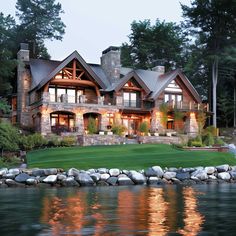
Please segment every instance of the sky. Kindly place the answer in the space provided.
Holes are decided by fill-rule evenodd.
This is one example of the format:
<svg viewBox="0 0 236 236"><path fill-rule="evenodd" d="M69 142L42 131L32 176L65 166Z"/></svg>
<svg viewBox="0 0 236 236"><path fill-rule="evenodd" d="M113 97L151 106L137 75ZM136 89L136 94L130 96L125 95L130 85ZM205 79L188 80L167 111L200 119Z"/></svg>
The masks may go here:
<svg viewBox="0 0 236 236"><path fill-rule="evenodd" d="M65 34L62 41L52 40L54 41L46 41L46 46L52 59L57 60L62 60L75 50L77 50L87 63L100 63L100 58L103 50L104 50L110 46L121 46L122 43L129 41L128 36L131 32L131 23L134 21L141 21L145 19L150 19L152 24L154 24L157 18L169 22L176 22L178 23L183 20L180 2L185 5L190 5L191 0L121 0L117 1L111 0L56 0L56 2L60 2L65 13L61 15L63 23L66 25ZM10 14L15 17L16 8L15 8L16 0L1 0L0 11L6 15Z"/></svg>

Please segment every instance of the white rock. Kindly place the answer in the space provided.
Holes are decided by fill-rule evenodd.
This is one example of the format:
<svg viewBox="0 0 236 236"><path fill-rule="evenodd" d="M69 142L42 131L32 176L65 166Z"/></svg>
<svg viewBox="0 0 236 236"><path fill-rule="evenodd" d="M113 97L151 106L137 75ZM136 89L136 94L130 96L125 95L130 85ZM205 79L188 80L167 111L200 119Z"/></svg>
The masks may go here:
<svg viewBox="0 0 236 236"><path fill-rule="evenodd" d="M68 176L74 176L75 177L79 175L80 171L78 169L74 168L70 168L67 173Z"/></svg>
<svg viewBox="0 0 236 236"><path fill-rule="evenodd" d="M142 184L146 183L146 179L144 175L136 171L130 171L129 176L134 183L137 184Z"/></svg>
<svg viewBox="0 0 236 236"><path fill-rule="evenodd" d="M100 180L105 181L110 177L110 175L106 173L100 175Z"/></svg>
<svg viewBox="0 0 236 236"><path fill-rule="evenodd" d="M216 170L216 168L214 167L205 167L205 170L208 175L209 175L213 174Z"/></svg>
<svg viewBox="0 0 236 236"><path fill-rule="evenodd" d="M217 171L220 172L225 172L229 170L229 165L227 164L223 164L225 165L216 166Z"/></svg>
<svg viewBox="0 0 236 236"><path fill-rule="evenodd" d="M62 174L58 174L57 176L57 180L62 181L66 179L67 178L66 175ZM74 179L74 176L71 177Z"/></svg>
<svg viewBox="0 0 236 236"><path fill-rule="evenodd" d="M200 180L204 180L208 179L208 176L205 170L197 169L199 170L194 171L191 175L191 180L193 176L194 177L195 177L199 179Z"/></svg>
<svg viewBox="0 0 236 236"><path fill-rule="evenodd" d="M120 173L120 170L116 168L113 168L109 170L110 177L111 176L117 177Z"/></svg>
<svg viewBox="0 0 236 236"><path fill-rule="evenodd" d="M7 168L3 168L1 169L0 170L0 176L5 175L8 173L8 169Z"/></svg>
<svg viewBox="0 0 236 236"><path fill-rule="evenodd" d="M132 185L135 183L127 176L122 176L120 177L119 175L118 180L118 184L121 185Z"/></svg>
<svg viewBox="0 0 236 236"><path fill-rule="evenodd" d="M153 166L152 169L156 172L157 176L157 177L161 177L165 174L164 173L161 167L159 166Z"/></svg>
<svg viewBox="0 0 236 236"><path fill-rule="evenodd" d="M101 174L99 173L94 173L89 176L93 179L94 182L98 182L100 180L101 176Z"/></svg>
<svg viewBox="0 0 236 236"><path fill-rule="evenodd" d="M30 178L26 180L26 184L31 185L33 185L37 184L37 179L34 178Z"/></svg>
<svg viewBox="0 0 236 236"><path fill-rule="evenodd" d="M99 168L97 171L101 174L107 173L108 171L108 169L106 168Z"/></svg>
<svg viewBox="0 0 236 236"><path fill-rule="evenodd" d="M85 173L80 173L75 179L83 186L89 186L94 185L94 182L93 179L90 177L91 176Z"/></svg>
<svg viewBox="0 0 236 236"><path fill-rule="evenodd" d="M168 172L165 172L163 177L168 180L169 180L176 177L176 172L166 171Z"/></svg>
<svg viewBox="0 0 236 236"><path fill-rule="evenodd" d="M44 183L50 183L51 184L56 183L57 179L57 175L50 175L48 176L44 179L43 180Z"/></svg>
<svg viewBox="0 0 236 236"><path fill-rule="evenodd" d="M224 180L230 180L231 177L229 173L227 172L220 172L222 173L218 173L218 178Z"/></svg>
<svg viewBox="0 0 236 236"><path fill-rule="evenodd" d="M20 170L17 168L13 168L15 169L9 169L8 173L11 174L16 175L20 174Z"/></svg>
<svg viewBox="0 0 236 236"><path fill-rule="evenodd" d="M218 179L217 178L217 177L213 175L209 175L208 178L214 180Z"/></svg>

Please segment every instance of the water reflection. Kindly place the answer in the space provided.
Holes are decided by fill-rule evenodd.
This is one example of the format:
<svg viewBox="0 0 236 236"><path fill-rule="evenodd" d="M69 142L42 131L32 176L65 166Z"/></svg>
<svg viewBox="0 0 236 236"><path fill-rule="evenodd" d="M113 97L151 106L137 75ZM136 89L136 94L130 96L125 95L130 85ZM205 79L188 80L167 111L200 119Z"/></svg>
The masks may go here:
<svg viewBox="0 0 236 236"><path fill-rule="evenodd" d="M132 187L131 189L126 187L106 188L93 188L89 190L81 190L67 196L45 196L43 200L43 208L41 218L41 223L48 224L52 235L57 235L64 234L69 235L73 234L80 235L147 235L151 236L158 235L166 235L171 232L183 235L193 236L198 234L201 231L204 218L198 210L198 204L197 197L199 193L191 187L187 187L177 191L179 187L167 186L163 188L152 187L148 188L144 187Z"/></svg>

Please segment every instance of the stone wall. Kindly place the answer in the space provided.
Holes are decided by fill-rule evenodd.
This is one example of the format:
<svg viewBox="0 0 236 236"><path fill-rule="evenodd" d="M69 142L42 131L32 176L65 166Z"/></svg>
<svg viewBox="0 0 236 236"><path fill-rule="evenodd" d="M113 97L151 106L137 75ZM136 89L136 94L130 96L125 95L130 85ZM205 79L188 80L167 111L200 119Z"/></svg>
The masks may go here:
<svg viewBox="0 0 236 236"><path fill-rule="evenodd" d="M116 145L125 143L126 139L117 135L103 135L95 134L93 135L78 135L78 144L82 146L86 146L101 145Z"/></svg>
<svg viewBox="0 0 236 236"><path fill-rule="evenodd" d="M180 144L187 143L188 139L188 136L186 135L182 135L180 136L170 136L172 137L164 136L142 136L138 137L138 142L141 143L148 143L165 144Z"/></svg>
<svg viewBox="0 0 236 236"><path fill-rule="evenodd" d="M110 169L104 168L84 170L79 170L71 167L68 171L64 171L61 169L52 168L48 169L25 169L13 168L15 169L0 168L0 188L9 187L48 186L67 187L100 186L144 185L182 184L183 185L221 183L236 183L236 166L231 166L224 164L226 165L202 167L180 168L167 168L163 169L159 166L153 166L144 170L123 170L116 168Z"/></svg>

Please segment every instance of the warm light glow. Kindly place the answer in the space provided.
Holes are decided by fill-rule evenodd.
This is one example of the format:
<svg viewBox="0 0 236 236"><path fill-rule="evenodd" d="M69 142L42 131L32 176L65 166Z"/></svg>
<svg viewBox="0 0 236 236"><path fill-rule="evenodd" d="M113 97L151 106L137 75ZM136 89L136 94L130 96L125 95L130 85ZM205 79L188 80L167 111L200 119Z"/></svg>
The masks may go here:
<svg viewBox="0 0 236 236"><path fill-rule="evenodd" d="M161 112L157 111L159 112L156 112L156 117L159 118L161 117Z"/></svg>
<svg viewBox="0 0 236 236"><path fill-rule="evenodd" d="M195 113L193 112L190 113L190 118L195 118Z"/></svg>

